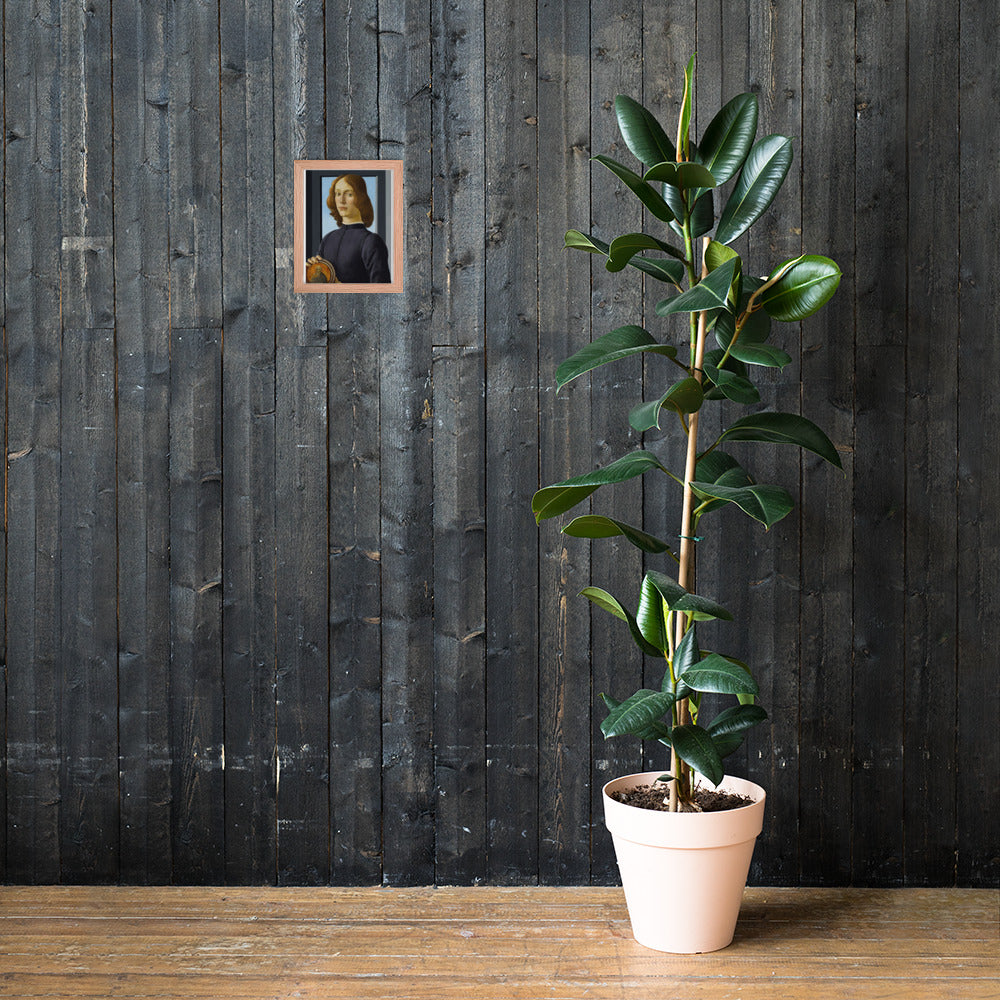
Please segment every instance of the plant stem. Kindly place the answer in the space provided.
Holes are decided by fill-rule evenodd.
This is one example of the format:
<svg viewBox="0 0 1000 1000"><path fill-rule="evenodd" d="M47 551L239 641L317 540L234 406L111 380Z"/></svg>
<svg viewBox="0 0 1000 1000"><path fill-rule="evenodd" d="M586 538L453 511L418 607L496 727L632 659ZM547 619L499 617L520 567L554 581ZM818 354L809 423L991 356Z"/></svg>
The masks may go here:
<svg viewBox="0 0 1000 1000"><path fill-rule="evenodd" d="M681 530L681 543L679 555L678 584L688 590L693 589L695 574L695 544L693 534L695 496L690 484L695 479L697 458L697 438L700 410L690 415L688 428ZM686 797L689 792L686 779L687 767L678 756L675 749L671 752L671 773L675 776L670 787L670 811L677 811L679 792ZM700 383L703 379L703 362L707 330L707 313L702 312L698 314L696 337L693 346L692 367L694 376ZM682 699L677 705L677 725L685 725L690 717L687 699ZM685 633L686 616L678 614L676 620L675 646L679 645ZM702 277L707 274L707 267L703 262ZM709 240L705 238L703 250L707 248Z"/></svg>

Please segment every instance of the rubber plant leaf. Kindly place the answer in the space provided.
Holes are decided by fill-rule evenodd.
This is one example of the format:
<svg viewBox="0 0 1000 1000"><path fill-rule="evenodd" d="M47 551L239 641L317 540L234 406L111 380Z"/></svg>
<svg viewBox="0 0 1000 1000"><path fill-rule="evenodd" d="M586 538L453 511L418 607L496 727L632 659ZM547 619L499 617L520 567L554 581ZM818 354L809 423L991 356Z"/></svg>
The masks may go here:
<svg viewBox="0 0 1000 1000"><path fill-rule="evenodd" d="M628 624L631 635L637 646L647 655L658 657L663 657L663 650L649 643L642 634L635 617L608 592L596 587L589 587L580 592L580 596L584 596L594 604Z"/></svg>
<svg viewBox="0 0 1000 1000"><path fill-rule="evenodd" d="M812 315L825 305L837 290L841 277L841 271L835 262L825 256L805 255L775 283L761 293L760 300L768 314L779 321L795 322Z"/></svg>
<svg viewBox="0 0 1000 1000"><path fill-rule="evenodd" d="M556 371L557 388L561 388L574 379L603 365L642 353L653 353L672 358L677 356L676 346L659 344L643 327L628 325L613 330L587 345L559 365Z"/></svg>
<svg viewBox="0 0 1000 1000"><path fill-rule="evenodd" d="M818 455L836 467L842 469L841 461L834 445L823 431L811 421L797 414L769 412L765 411L747 416L738 420L723 432L719 439L761 442L794 444Z"/></svg>
<svg viewBox="0 0 1000 1000"><path fill-rule="evenodd" d="M642 551L653 554L667 553L677 558L667 543L653 535L625 522L599 515L585 515L576 518L561 529L564 534L574 537L592 538L603 538L623 536L633 545Z"/></svg>
<svg viewBox="0 0 1000 1000"><path fill-rule="evenodd" d="M706 129L700 143L700 159L711 172L719 185L733 178L742 166L751 148L756 133L758 117L758 102L755 94L745 93L733 98L716 114Z"/></svg>
<svg viewBox="0 0 1000 1000"><path fill-rule="evenodd" d="M778 486L760 485L756 484L742 487L730 487L725 485L701 483L692 481L690 485L695 494L702 499L719 499L736 505L751 517L760 522L769 530L773 525L785 517L794 508L793 500L786 490Z"/></svg>
<svg viewBox="0 0 1000 1000"><path fill-rule="evenodd" d="M735 694L759 694L759 688L757 683L747 670L718 654L712 653L688 669L684 675L684 682L694 690L706 693Z"/></svg>
<svg viewBox="0 0 1000 1000"><path fill-rule="evenodd" d="M673 727L670 735L671 743L678 756L706 778L715 786L719 785L725 776L722 761L711 736L705 729L692 723Z"/></svg>
<svg viewBox="0 0 1000 1000"><path fill-rule="evenodd" d="M669 577L656 571L649 571L645 576L658 591L670 610L689 613L697 620L710 620L715 619L732 620L732 616L725 608L711 600L691 593Z"/></svg>
<svg viewBox="0 0 1000 1000"><path fill-rule="evenodd" d="M792 161L792 148L791 139L778 135L770 135L763 138L754 145L747 157L735 186L723 210L715 239L728 245L744 233L768 208L784 181Z"/></svg>
<svg viewBox="0 0 1000 1000"><path fill-rule="evenodd" d="M701 383L693 377L689 377L672 384L659 399L643 403L633 408L629 415L630 425L636 430L641 432L659 427L659 413L665 407L669 407L681 414L695 413L702 405L704 394Z"/></svg>
<svg viewBox="0 0 1000 1000"><path fill-rule="evenodd" d="M676 156L674 146L655 116L635 100L624 95L618 95L615 100L615 107L619 128L627 147L644 166L674 160Z"/></svg>
<svg viewBox="0 0 1000 1000"><path fill-rule="evenodd" d="M671 694L647 689L641 689L612 709L601 725L602 732L606 738L623 735L642 735L653 724L659 721L673 707L674 699ZM664 734L668 728L664 726Z"/></svg>
<svg viewBox="0 0 1000 1000"><path fill-rule="evenodd" d="M696 312L715 309L727 309L730 290L736 278L739 256L725 262L710 273L696 285L670 301L661 314Z"/></svg>
<svg viewBox="0 0 1000 1000"><path fill-rule="evenodd" d="M613 159L602 155L598 155L592 158L612 171L640 200L647 209L658 219L664 222L674 221L674 214L661 196L638 175Z"/></svg>
<svg viewBox="0 0 1000 1000"><path fill-rule="evenodd" d="M621 482L643 474L653 468L666 471L660 462L649 452L640 450L626 455L607 466L544 488L535 493L532 502L532 510L536 517L536 522L562 514L588 497L601 486Z"/></svg>

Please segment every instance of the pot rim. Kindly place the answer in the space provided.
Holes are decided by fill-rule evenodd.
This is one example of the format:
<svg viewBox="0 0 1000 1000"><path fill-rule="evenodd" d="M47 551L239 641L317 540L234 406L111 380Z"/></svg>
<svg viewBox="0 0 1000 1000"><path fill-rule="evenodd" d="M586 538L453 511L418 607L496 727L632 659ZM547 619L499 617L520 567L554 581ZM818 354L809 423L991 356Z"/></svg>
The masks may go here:
<svg viewBox="0 0 1000 1000"><path fill-rule="evenodd" d="M721 809L714 812L663 812L652 809L645 809L612 799L608 792L612 785L619 781L635 780L631 782L632 786L653 784L664 771L636 771L629 774L621 774L605 783L601 790L602 797L608 802L614 803L616 809L625 809L651 816L662 816L669 817L668 822L698 822L714 816L737 816L749 810L758 808L767 799L767 792L755 782L734 774L727 774L715 788L721 788L729 781L737 781L748 787L740 790L741 794L753 796L753 801L733 809ZM704 780L704 776L699 773L698 777ZM711 787L711 782L706 786Z"/></svg>

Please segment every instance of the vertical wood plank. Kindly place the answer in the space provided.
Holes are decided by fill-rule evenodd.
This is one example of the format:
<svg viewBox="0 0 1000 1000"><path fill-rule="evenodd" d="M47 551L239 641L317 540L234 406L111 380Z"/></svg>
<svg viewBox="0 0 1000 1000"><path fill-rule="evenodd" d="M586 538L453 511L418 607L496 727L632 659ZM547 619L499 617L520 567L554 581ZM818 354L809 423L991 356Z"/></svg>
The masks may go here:
<svg viewBox="0 0 1000 1000"><path fill-rule="evenodd" d="M119 809L117 703L114 338L110 330L65 330L62 352L67 359L61 384L60 415L59 575L62 589L59 658L61 666L60 717L61 730L60 811L61 877L72 883L116 882L119 868Z"/></svg>
<svg viewBox="0 0 1000 1000"><path fill-rule="evenodd" d="M908 5L908 234L909 266L906 370L906 481L905 702L903 768L904 878L907 884L952 883L955 860L956 609L958 598L956 537L957 507L956 489L958 357L959 260L952 239L960 208L959 189L949 172L925 169L930 162L944 164L958 146L958 66L952 45L959 32L958 7L919 2Z"/></svg>
<svg viewBox="0 0 1000 1000"><path fill-rule="evenodd" d="M855 226L853 213L842 208L855 202L854 166L842 152L854 129L854 3L825 4L824 8L804 4L803 115L802 164L803 250L832 256L844 273L833 301L803 324L802 358L803 414L823 428L837 447L847 475L842 476L807 459L803 462L801 590L802 662L800 681L800 781L799 824L801 877L806 884L849 882L851 870L851 717L844 709L844 692L850 690L852 667L852 495L854 351L853 327Z"/></svg>
<svg viewBox="0 0 1000 1000"><path fill-rule="evenodd" d="M329 522L330 548L329 564L331 880L336 884L372 884L382 881L381 597L380 438L379 385L381 328L376 298L354 295L326 295L328 328ZM378 159L379 36L370 26L377 24L377 0L340 0L326 5L326 30L329 43L347 45L349 59L326 59L327 156L332 159Z"/></svg>
<svg viewBox="0 0 1000 1000"><path fill-rule="evenodd" d="M127 883L168 883L172 875L171 819L171 762L168 695L170 642L169 618L170 588L168 552L169 518L169 267L167 237L168 203L168 36L165 10L152 0L119 7L114 16L114 149L133 151L134 155L117 157L114 182L116 364L118 383L117 459L119 760L121 811L120 879Z"/></svg>
<svg viewBox="0 0 1000 1000"><path fill-rule="evenodd" d="M222 286L225 331L222 378L223 410L223 679L225 690L225 727L226 875L228 883L271 884L276 880L275 745L276 572L275 567L275 412L274 215L260 209L262 194L274 190L274 155L261 155L274 145L272 49L272 4L267 0L246 3L223 0L220 6L222 197L222 233L228 259Z"/></svg>
<svg viewBox="0 0 1000 1000"><path fill-rule="evenodd" d="M175 329L219 328L222 323L222 246L220 209L219 0L189 0L170 5L169 30L170 46L170 85L168 111L170 152L170 210L169 227L171 294L170 304L171 326Z"/></svg>
<svg viewBox="0 0 1000 1000"><path fill-rule="evenodd" d="M382 880L381 702L381 551L379 497L379 324L371 301L353 296L330 296L327 300L328 325L331 332L329 350L330 547L331 737L331 852L334 880L363 884ZM347 3L327 4L327 38L349 38L350 60L326 60L327 96L330 121L327 153L330 158L378 159L378 34L370 29L377 21L377 2Z"/></svg>
<svg viewBox="0 0 1000 1000"><path fill-rule="evenodd" d="M854 733L852 882L861 885L899 884L902 877L903 828L902 711L904 692L904 560L905 472L900 457L906 454L905 377L899 366L906 345L908 244L907 219L890 193L907 191L906 150L905 4L895 2L877 6L858 6L856 26L855 166L856 182L856 384L854 494L858 499L854 516L854 617L853 729Z"/></svg>
<svg viewBox="0 0 1000 1000"><path fill-rule="evenodd" d="M435 880L440 884L470 884L486 878L485 654L485 591L484 542L485 472L483 464L484 384L482 346L443 346L434 348L434 481L435 710L434 717L436 812Z"/></svg>
<svg viewBox="0 0 1000 1000"><path fill-rule="evenodd" d="M590 18L562 3L543 1L538 6L538 158L541 175L538 208L538 240L540 477L543 486L590 470L589 388L583 383L575 392L556 395L554 375L558 364L584 346L590 338L590 255L562 250L565 231L584 224L578 215L589 199L590 164L586 155L590 140L589 71L582 57L589 53ZM590 761L591 755L590 606L578 593L589 584L589 544L560 534L557 520L543 524L539 537L539 875L541 883L586 883L590 877Z"/></svg>
<svg viewBox="0 0 1000 1000"><path fill-rule="evenodd" d="M173 883L210 884L224 881L224 781L221 610L221 333L218 329L172 330L170 377L170 611L171 633L170 666L170 743L173 762L172 809Z"/></svg>
<svg viewBox="0 0 1000 1000"><path fill-rule="evenodd" d="M727 604L739 624L753 633L747 660L761 684L761 701L771 717L767 728L759 727L749 735L746 775L769 790L769 820L755 852L750 879L780 884L796 881L798 874L798 728L800 541L798 516L789 516L765 534L757 523L743 517L740 532L746 547L731 554L746 553L750 579L737 583L747 597L736 608ZM801 5L783 0L750 10L750 70L752 83L759 87L761 134L778 133L792 137L797 154L801 148L801 62L802 42ZM767 273L775 264L801 253L801 169L796 164L790 171L778 197L750 235L748 249L751 274ZM745 454L748 470L758 481L783 485L798 502L800 498L800 457L797 449L755 445L736 452ZM777 375L775 387L762 386L762 398L778 411L799 412L801 332L797 325L779 324L772 339L790 354L794 361ZM754 622L772 623L770 628L754 629Z"/></svg>
<svg viewBox="0 0 1000 1000"><path fill-rule="evenodd" d="M59 693L62 681L59 651L60 596L57 569L59 535L60 335L60 95L63 84L59 71L59 3L11 6L4 18L4 51L22 56L5 67L5 262L7 398L7 580L17 582L7 593L7 879L22 883L52 883L60 879L60 770Z"/></svg>
<svg viewBox="0 0 1000 1000"><path fill-rule="evenodd" d="M485 669L486 621L484 318L485 269L484 82L485 29L483 4L462 7L441 1L432 8L433 123L433 330L434 634L434 723L436 804L435 876L436 882L466 884L486 878L486 748Z"/></svg>
<svg viewBox="0 0 1000 1000"><path fill-rule="evenodd" d="M485 130L486 151L486 284L487 564L487 740L488 878L525 884L537 879L538 853L537 783L538 779L537 609L538 589L537 536L531 525L530 499L538 484L537 365L537 299L531 263L536 259L537 229L536 155L537 137L535 3L531 0L502 4L488 0L484 9L487 32L485 53L486 81Z"/></svg>
<svg viewBox="0 0 1000 1000"><path fill-rule="evenodd" d="M275 496L277 564L277 777L277 876L279 884L325 884L330 879L329 796L329 710L327 388L326 318L324 296L293 293L291 263L293 224L293 160L314 158L324 147L323 11L319 5L298 3L275 6L273 47L275 106L274 204L277 265L275 294L277 327Z"/></svg>
<svg viewBox="0 0 1000 1000"><path fill-rule="evenodd" d="M329 533L330 738L331 880L336 884L376 884L382 879L381 684L381 529L380 524L379 371L378 316L367 316L374 308L369 297L330 295L331 323L328 364L329 434Z"/></svg>
<svg viewBox="0 0 1000 1000"><path fill-rule="evenodd" d="M61 293L62 322L66 329L109 328L113 323L114 285L112 241L112 132L111 13L109 0L71 0L60 5L61 49L61 73L66 84L61 95L62 170Z"/></svg>
<svg viewBox="0 0 1000 1000"><path fill-rule="evenodd" d="M405 292L378 297L381 337L382 575L383 753L383 881L389 884L427 884L434 878L433 641L433 510L431 280L434 235L431 224L431 164L428 138L431 134L429 17L426 3L415 0L379 8L379 65L397 67L391 79L382 73L379 82L380 158L404 158Z"/></svg>
<svg viewBox="0 0 1000 1000"><path fill-rule="evenodd" d="M996 232L1000 222L995 176L981 166L1000 157L1000 136L994 111L1000 98L1000 83L994 66L1000 31L991 6L978 0L962 0L960 30L959 181L962 201L959 222L961 271L959 364L958 567L957 754L957 880L960 885L996 887L1000 882L1000 850L997 845L995 804L984 790L996 787L1000 764L1000 694L995 667L995 651L1000 645L1000 542L996 514L1000 507L1000 464L996 463L995 436L1000 410L991 375L1000 363L1000 343L996 337L1000 316L994 287L1000 261L996 240L981 238L981 234Z"/></svg>
<svg viewBox="0 0 1000 1000"><path fill-rule="evenodd" d="M602 154L634 166L634 160L620 136L613 101L618 94L642 99L642 18L634 3L623 0L593 10L590 49L591 156ZM602 786L612 778L642 769L641 748L633 738L606 740L599 728L605 712L599 697L603 692L621 700L643 685L642 655L620 628L622 623L596 608L591 610L592 724L591 815L603 818ZM638 443L627 422L628 409L642 398L642 363L630 360L600 369L591 374L591 443L590 468L603 467L635 448ZM641 283L634 269L611 275L597 259L591 262L591 333L593 340L620 326L640 322L642 315ZM642 231L642 215L635 198L601 164L589 163L590 230L605 242L622 233ZM637 605L643 565L639 552L621 538L602 540L591 545L590 576L592 584L607 590L632 609ZM634 524L641 524L643 487L633 482L612 490L602 489L593 499L593 511ZM592 881L602 884L619 882L610 836L600 821L593 826ZM587 229L583 202L569 220L570 228ZM580 381L566 392L580 393Z"/></svg>

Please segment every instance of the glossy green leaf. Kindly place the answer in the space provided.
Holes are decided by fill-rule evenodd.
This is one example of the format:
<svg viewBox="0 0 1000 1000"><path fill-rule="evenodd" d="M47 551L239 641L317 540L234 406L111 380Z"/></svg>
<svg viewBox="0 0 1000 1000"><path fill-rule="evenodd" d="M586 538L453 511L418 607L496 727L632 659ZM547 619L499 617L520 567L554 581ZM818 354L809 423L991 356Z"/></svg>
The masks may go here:
<svg viewBox="0 0 1000 1000"><path fill-rule="evenodd" d="M706 375L725 397L737 402L747 405L760 401L760 395L757 389L747 378L725 370L721 370L713 365L705 363L703 368Z"/></svg>
<svg viewBox="0 0 1000 1000"><path fill-rule="evenodd" d="M657 218L665 222L673 221L674 216L664 199L638 175L613 159L602 155L597 155L593 159L610 169L642 202L649 211Z"/></svg>
<svg viewBox="0 0 1000 1000"><path fill-rule="evenodd" d="M646 166L676 159L674 145L654 115L633 99L624 95L618 95L615 100L615 107L619 128L626 145L636 158Z"/></svg>
<svg viewBox="0 0 1000 1000"><path fill-rule="evenodd" d="M687 612L692 614L695 620L710 620L715 619L732 620L732 616L727 610L711 600L691 593L682 587L677 582L657 571L650 571L645 576L659 592L670 610Z"/></svg>
<svg viewBox="0 0 1000 1000"><path fill-rule="evenodd" d="M663 602L658 592L648 579L644 578L641 585L639 604L636 613L636 618L640 631L645 639L653 646L665 653L669 648L667 627Z"/></svg>
<svg viewBox="0 0 1000 1000"><path fill-rule="evenodd" d="M718 484L734 488L752 485L752 479L736 460L721 450L716 450L699 460L696 466L696 481L706 483ZM727 506L728 502L724 500L714 500L702 506L702 516L711 511Z"/></svg>
<svg viewBox="0 0 1000 1000"><path fill-rule="evenodd" d="M691 376L670 386L659 399L643 403L633 408L629 415L630 426L641 432L659 427L659 415L662 408L668 407L681 414L695 413L702 404L704 396L701 384Z"/></svg>
<svg viewBox="0 0 1000 1000"><path fill-rule="evenodd" d="M700 143L700 159L715 177L720 185L733 177L743 164L751 148L757 130L758 104L755 94L745 93L733 98L718 112L706 129Z"/></svg>
<svg viewBox="0 0 1000 1000"><path fill-rule="evenodd" d="M606 266L609 271L618 271L623 270L636 254L649 250L658 250L679 259L678 261L683 271L683 253L669 244L656 238L643 233L630 233L615 238L610 245L608 259Z"/></svg>
<svg viewBox="0 0 1000 1000"><path fill-rule="evenodd" d="M654 278L659 281L676 285L680 285L685 273L684 264L679 260L669 260L645 258L637 255L628 262L631 266Z"/></svg>
<svg viewBox="0 0 1000 1000"><path fill-rule="evenodd" d="M659 658L663 656L663 650L651 645L642 634L635 617L608 592L596 587L586 587L579 594L614 616L627 623L633 640L643 653Z"/></svg>
<svg viewBox="0 0 1000 1000"><path fill-rule="evenodd" d="M723 451L717 449L698 459L696 466L696 478L698 482L715 483L721 483L732 486L737 485L749 485L752 481L736 459Z"/></svg>
<svg viewBox="0 0 1000 1000"><path fill-rule="evenodd" d="M683 676L687 670L703 658L697 642L696 627L692 625L685 633L674 654L673 665L674 674L677 679L677 687L675 693L678 700L689 697L692 691L684 681ZM669 671L666 678L669 680Z"/></svg>
<svg viewBox="0 0 1000 1000"><path fill-rule="evenodd" d="M738 732L719 735L712 735L712 741L719 755L719 757L723 759L738 750L744 741L745 732Z"/></svg>
<svg viewBox="0 0 1000 1000"><path fill-rule="evenodd" d="M670 302L681 294L681 291L674 290L663 299L657 302L655 308L656 315L662 316L666 315Z"/></svg>
<svg viewBox="0 0 1000 1000"><path fill-rule="evenodd" d="M759 688L757 683L745 668L716 653L712 653L687 670L684 676L685 683L696 691L725 694L759 694Z"/></svg>
<svg viewBox="0 0 1000 1000"><path fill-rule="evenodd" d="M715 717L707 728L709 733L714 737L741 732L761 723L767 719L767 713L762 707L755 705L737 705L725 710Z"/></svg>
<svg viewBox="0 0 1000 1000"><path fill-rule="evenodd" d="M681 162L668 162L659 163L648 169L642 178L647 181L657 181L681 189L712 188L716 186L717 182L709 169L699 163L685 161Z"/></svg>
<svg viewBox="0 0 1000 1000"><path fill-rule="evenodd" d="M649 452L640 450L625 455L605 467L541 489L533 496L532 507L537 522L563 513L588 497L601 486L621 482L643 474L653 468L666 471L659 461Z"/></svg>
<svg viewBox="0 0 1000 1000"><path fill-rule="evenodd" d="M684 90L678 123L677 148L677 160L684 160L691 159L689 144L690 123L692 115L694 97L693 88L693 79L695 56L692 55L685 69Z"/></svg>
<svg viewBox="0 0 1000 1000"><path fill-rule="evenodd" d="M737 252L731 248L715 240L710 240L705 253L705 262L710 272L713 271L728 261L739 256Z"/></svg>
<svg viewBox="0 0 1000 1000"><path fill-rule="evenodd" d="M747 367L741 362L729 355L721 369L741 378L749 380ZM713 368L719 369L724 353L721 349L714 348L705 352L703 363L703 371ZM706 399L717 400L727 397L719 389L709 378L704 385ZM716 314L718 319L723 319L729 316L729 313L720 311Z"/></svg>
<svg viewBox="0 0 1000 1000"><path fill-rule="evenodd" d="M777 320L791 322L803 319L818 311L835 293L841 278L841 271L834 261L824 256L805 255L775 283L761 292L760 299L767 313Z"/></svg>
<svg viewBox="0 0 1000 1000"><path fill-rule="evenodd" d="M697 284L672 300L664 311L664 315L672 313L698 312L706 310L727 308L727 302L730 290L735 278L740 258L736 257L720 265Z"/></svg>
<svg viewBox="0 0 1000 1000"><path fill-rule="evenodd" d="M792 147L790 138L778 135L769 135L755 144L746 159L738 180L722 213L716 235L717 241L728 244L732 242L745 232L768 208L781 186L792 162Z"/></svg>
<svg viewBox="0 0 1000 1000"><path fill-rule="evenodd" d="M675 346L659 344L644 328L630 325L617 328L586 345L558 366L556 373L557 388L561 388L577 377L603 365L642 353L653 353L672 358L678 354Z"/></svg>
<svg viewBox="0 0 1000 1000"><path fill-rule="evenodd" d="M657 739L669 745L669 737L670 727L661 721L654 721L644 728L635 730L632 734L641 739ZM622 703L603 693L600 696L611 713L618 708Z"/></svg>
<svg viewBox="0 0 1000 1000"><path fill-rule="evenodd" d="M756 344L742 343L742 336L732 348L730 355L746 364L768 367L782 368L791 363L792 359L784 350L768 344Z"/></svg>
<svg viewBox="0 0 1000 1000"><path fill-rule="evenodd" d="M710 734L698 725L687 724L674 727L670 735L671 743L678 756L716 786L724 779L724 771L721 759Z"/></svg>
<svg viewBox="0 0 1000 1000"><path fill-rule="evenodd" d="M719 499L736 505L751 517L761 522L768 529L788 514L793 509L793 500L787 492L779 486L755 485L734 488L723 485L692 482L691 489L702 499Z"/></svg>
<svg viewBox="0 0 1000 1000"><path fill-rule="evenodd" d="M573 537L592 538L590 539L623 536L633 545L643 551L654 554L667 553L676 558L669 545L660 539L636 527L621 521L607 517L595 515L585 515L576 518L561 529L563 533Z"/></svg>
<svg viewBox="0 0 1000 1000"><path fill-rule="evenodd" d="M663 692L641 689L611 710L600 726L606 738L623 735L642 735L650 726L658 721L671 709L674 702L673 696Z"/></svg>
<svg viewBox="0 0 1000 1000"><path fill-rule="evenodd" d="M771 319L762 309L747 316L733 350L747 346L756 346L762 344L767 340L771 330ZM721 314L714 328L715 338L720 347L724 349L729 347L735 334L736 316L731 313Z"/></svg>
<svg viewBox="0 0 1000 1000"><path fill-rule="evenodd" d="M762 412L739 419L723 432L719 439L793 444L815 453L838 468L843 468L835 447L823 431L811 421L797 414Z"/></svg>
<svg viewBox="0 0 1000 1000"><path fill-rule="evenodd" d="M715 225L714 197L713 192L710 188L697 196L691 215L691 237L696 239L711 231Z"/></svg>
<svg viewBox="0 0 1000 1000"><path fill-rule="evenodd" d="M574 248L581 249L590 253L608 255L610 245L594 237L586 235L577 230L568 230L565 235L564 248Z"/></svg>

